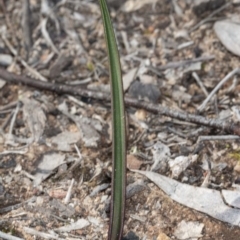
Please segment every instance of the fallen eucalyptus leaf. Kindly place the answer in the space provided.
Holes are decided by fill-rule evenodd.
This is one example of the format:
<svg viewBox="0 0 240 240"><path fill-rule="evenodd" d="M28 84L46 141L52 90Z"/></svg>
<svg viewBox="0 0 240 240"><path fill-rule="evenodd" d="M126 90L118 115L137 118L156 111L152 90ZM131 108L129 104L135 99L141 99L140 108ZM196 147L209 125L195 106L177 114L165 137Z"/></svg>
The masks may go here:
<svg viewBox="0 0 240 240"><path fill-rule="evenodd" d="M240 208L240 193L239 191L223 190L222 189L222 194L227 204L236 208Z"/></svg>
<svg viewBox="0 0 240 240"><path fill-rule="evenodd" d="M221 195L221 192L216 190L212 189L197 187L181 183L177 181L159 174L153 172L147 171L131 170L134 172L139 173L147 177L166 193L170 198L183 205L201 212L205 213L214 218L219 220L236 226L240 226L240 209L232 208L226 205ZM237 198L234 199L240 198L240 193L238 193ZM231 200L231 204L235 203ZM226 192L222 192L226 195Z"/></svg>
<svg viewBox="0 0 240 240"><path fill-rule="evenodd" d="M216 34L221 42L226 48L229 51L234 54L238 56L240 56L240 33L239 35L240 29L240 25L232 22L228 20L223 20L225 21L219 21L214 24L214 30Z"/></svg>

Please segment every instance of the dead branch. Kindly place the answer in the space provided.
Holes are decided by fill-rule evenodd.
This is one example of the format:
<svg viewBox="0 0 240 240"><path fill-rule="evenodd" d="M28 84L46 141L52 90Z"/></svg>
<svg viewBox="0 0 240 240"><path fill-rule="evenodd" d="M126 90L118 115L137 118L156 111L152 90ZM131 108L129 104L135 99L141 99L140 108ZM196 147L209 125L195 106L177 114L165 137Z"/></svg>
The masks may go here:
<svg viewBox="0 0 240 240"><path fill-rule="evenodd" d="M240 135L240 126L234 123L231 123L217 119L212 119L206 118L202 116L183 112L176 111L175 109L171 109L155 104L127 97L125 97L125 104L128 106L144 109L152 113L163 115L177 119L197 124L203 126L219 129L231 134ZM75 86L45 82L39 81L29 77L17 75L0 68L0 78L8 82L15 84L21 84L36 88L43 90L51 91L55 92L59 94L68 94L91 98L99 100L110 101L110 93L99 92L80 88L76 88Z"/></svg>

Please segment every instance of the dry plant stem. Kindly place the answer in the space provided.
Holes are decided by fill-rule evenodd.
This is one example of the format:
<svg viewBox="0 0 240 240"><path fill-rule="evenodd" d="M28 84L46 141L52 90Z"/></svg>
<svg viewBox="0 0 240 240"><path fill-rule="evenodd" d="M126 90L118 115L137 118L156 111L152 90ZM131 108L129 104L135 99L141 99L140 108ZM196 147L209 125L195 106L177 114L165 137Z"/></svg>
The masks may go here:
<svg viewBox="0 0 240 240"><path fill-rule="evenodd" d="M222 141L231 140L235 140L240 139L239 136L233 135L221 135L217 136L199 136L199 137L197 141L197 142L206 141L215 141L224 140Z"/></svg>
<svg viewBox="0 0 240 240"><path fill-rule="evenodd" d="M67 194L64 200L64 203L67 204L69 203L71 197L73 185L74 183L74 179L72 179L70 185L68 189Z"/></svg>
<svg viewBox="0 0 240 240"><path fill-rule="evenodd" d="M55 24L55 26L58 36L60 33L60 25L55 13L53 9L54 8L51 8L49 4L50 2L47 0L41 0L41 15L51 19Z"/></svg>
<svg viewBox="0 0 240 240"><path fill-rule="evenodd" d="M5 207L0 209L0 214L6 213L11 211L14 210L18 209L23 206L25 206L23 205L27 203L31 203L35 202L36 198L35 196L33 197L32 197L29 199L25 201L24 202L9 206Z"/></svg>
<svg viewBox="0 0 240 240"><path fill-rule="evenodd" d="M12 111L8 116L3 123L0 128L0 132L3 133L3 131L7 126L11 119L14 114L15 110L12 110Z"/></svg>
<svg viewBox="0 0 240 240"><path fill-rule="evenodd" d="M233 80L233 82L231 86L227 89L227 93L230 93L234 91L239 82L238 78L235 76Z"/></svg>
<svg viewBox="0 0 240 240"><path fill-rule="evenodd" d="M232 77L236 74L240 74L240 68L237 68L235 69L229 73L221 80L208 96L204 101L197 109L199 112L202 112L203 110L206 106L206 105L211 99L215 94L222 86L223 85Z"/></svg>
<svg viewBox="0 0 240 240"><path fill-rule="evenodd" d="M16 101L12 102L6 105L2 106L0 106L0 111L6 110L9 109L16 107L16 106L18 102L19 101Z"/></svg>
<svg viewBox="0 0 240 240"><path fill-rule="evenodd" d="M201 187L208 188L210 182L211 172L212 171L208 170L206 177L205 176L203 183L202 181Z"/></svg>
<svg viewBox="0 0 240 240"><path fill-rule="evenodd" d="M25 240L22 238L14 237L14 236L7 234L1 231L0 232L0 237L1 239L12 240Z"/></svg>
<svg viewBox="0 0 240 240"><path fill-rule="evenodd" d="M202 25L208 21L214 16L228 7L233 3L228 2L230 3L227 3L221 7L212 12L209 16L202 20L191 29L190 30L189 32L191 33L191 32L196 30L197 29Z"/></svg>
<svg viewBox="0 0 240 240"><path fill-rule="evenodd" d="M55 235L51 234L38 231L32 228L25 227L23 228L26 233L40 237L46 239L60 239L57 234Z"/></svg>
<svg viewBox="0 0 240 240"><path fill-rule="evenodd" d="M227 122L217 119L210 119L197 115L187 113L183 112L179 112L173 109L166 108L159 105L147 102L141 101L127 97L125 97L125 104L132 107L141 108L153 113L171 117L182 121L194 123L200 125L218 129L222 130L228 133L234 134L240 136L240 126L236 124ZM55 84L48 82L44 82L33 79L29 77L17 75L0 68L0 78L8 82L15 84L21 84L36 88L43 90L51 91L55 92L59 94L69 94L79 96L87 97L99 100L102 100L110 102L111 98L110 93L97 92L84 89L77 88L73 86L60 84Z"/></svg>
<svg viewBox="0 0 240 240"><path fill-rule="evenodd" d="M27 153L27 151L15 150L7 150L2 152L1 151L0 156L11 154L22 154L23 155Z"/></svg>
<svg viewBox="0 0 240 240"><path fill-rule="evenodd" d="M165 65L159 67L147 66L146 67L153 71L161 71L166 70L172 68L172 69L186 66L187 65L193 64L193 63L209 61L214 59L216 57L214 56L202 56L204 57L194 58L196 59L191 59L175 62L171 62Z"/></svg>
<svg viewBox="0 0 240 240"><path fill-rule="evenodd" d="M14 125L16 120L17 115L20 109L20 103L18 103L12 118L9 129L9 134L12 134Z"/></svg>
<svg viewBox="0 0 240 240"><path fill-rule="evenodd" d="M16 50L4 35L1 36L1 37L4 42L10 51L25 68L32 74L37 78L41 80L42 81L46 81L48 80L33 68L27 64L27 62L22 59L18 54Z"/></svg>
<svg viewBox="0 0 240 240"><path fill-rule="evenodd" d="M179 50L181 50L190 46L194 44L194 42L193 41L189 41L184 43L183 43L179 45L178 45L176 49Z"/></svg>
<svg viewBox="0 0 240 240"><path fill-rule="evenodd" d="M51 39L47 30L46 24L47 25L48 18L44 17L43 17L41 21L41 31L43 36L47 43L51 48L53 52L54 52L58 55L60 54L58 50L55 46Z"/></svg>
<svg viewBox="0 0 240 240"><path fill-rule="evenodd" d="M0 111L0 115L1 114L11 113L12 111L13 110L10 109L6 110Z"/></svg>
<svg viewBox="0 0 240 240"><path fill-rule="evenodd" d="M13 31L11 22L9 18L9 15L6 9L6 4L5 6L4 0L1 0L0 3L0 5L4 14L6 24L8 28L9 30L10 28L10 32L12 33L15 31Z"/></svg>
<svg viewBox="0 0 240 240"><path fill-rule="evenodd" d="M205 87L200 78L196 72L193 72L192 75L196 81L199 86L202 90L206 97L208 97L209 94L208 93Z"/></svg>

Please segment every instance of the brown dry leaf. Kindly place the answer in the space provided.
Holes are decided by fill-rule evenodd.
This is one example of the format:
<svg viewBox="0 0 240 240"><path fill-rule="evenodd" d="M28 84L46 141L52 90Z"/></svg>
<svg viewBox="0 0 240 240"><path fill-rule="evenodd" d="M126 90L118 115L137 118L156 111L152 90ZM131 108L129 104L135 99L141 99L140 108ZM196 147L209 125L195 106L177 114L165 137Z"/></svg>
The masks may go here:
<svg viewBox="0 0 240 240"><path fill-rule="evenodd" d="M145 121L147 116L147 112L143 109L138 109L135 113L136 118L141 121Z"/></svg>
<svg viewBox="0 0 240 240"><path fill-rule="evenodd" d="M170 240L170 239L166 234L161 232L158 236L157 239L158 240Z"/></svg>
<svg viewBox="0 0 240 240"><path fill-rule="evenodd" d="M240 173L240 163L238 161L234 168L234 172L235 171L238 173Z"/></svg>
<svg viewBox="0 0 240 240"><path fill-rule="evenodd" d="M136 170L140 169L141 166L143 162L139 160L133 155L127 155L127 166L129 169L133 169Z"/></svg>
<svg viewBox="0 0 240 240"><path fill-rule="evenodd" d="M53 189L48 191L49 196L53 198L62 199L66 197L67 191L65 191L62 189Z"/></svg>

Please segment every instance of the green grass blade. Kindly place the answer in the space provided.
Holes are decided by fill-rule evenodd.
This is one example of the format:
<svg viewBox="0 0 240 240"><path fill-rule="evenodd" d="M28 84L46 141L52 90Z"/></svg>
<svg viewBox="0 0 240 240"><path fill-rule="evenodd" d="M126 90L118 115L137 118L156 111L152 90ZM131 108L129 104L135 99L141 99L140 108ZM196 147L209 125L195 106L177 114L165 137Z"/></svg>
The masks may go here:
<svg viewBox="0 0 240 240"><path fill-rule="evenodd" d="M112 193L111 212L111 216L108 240L114 240L121 239L124 221L125 203L126 174L126 133L125 118L124 101L122 81L121 69L119 56L115 37L114 32L111 21L107 6L105 0L99 0L102 16L105 34L105 38L107 46L108 52L108 56L110 68L111 88L112 98L112 102L113 146L113 156Z"/></svg>

